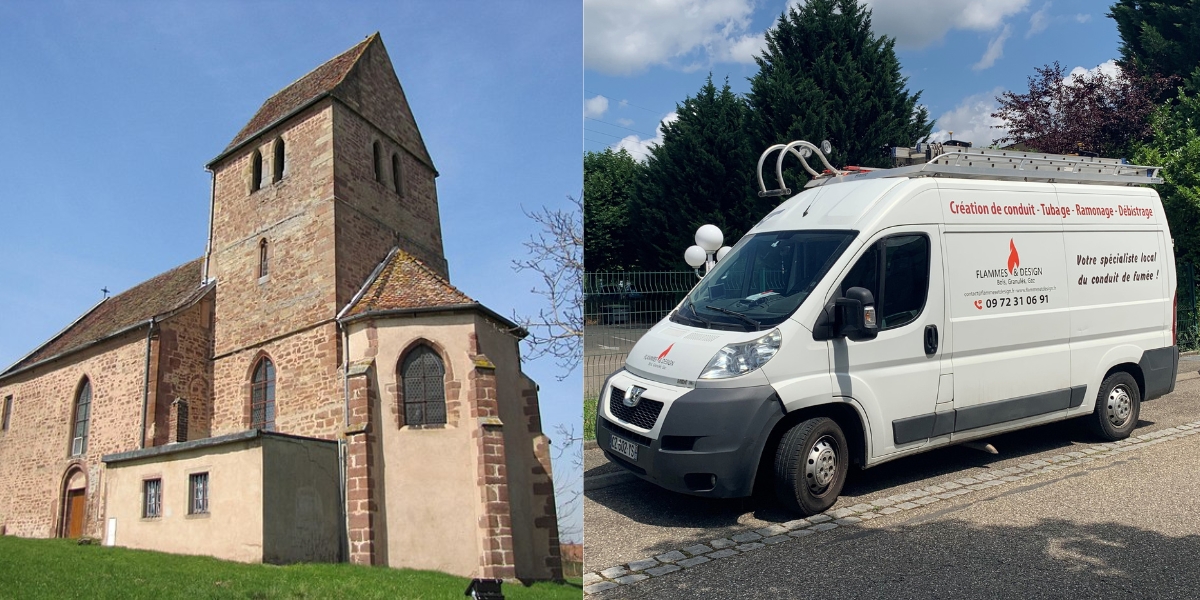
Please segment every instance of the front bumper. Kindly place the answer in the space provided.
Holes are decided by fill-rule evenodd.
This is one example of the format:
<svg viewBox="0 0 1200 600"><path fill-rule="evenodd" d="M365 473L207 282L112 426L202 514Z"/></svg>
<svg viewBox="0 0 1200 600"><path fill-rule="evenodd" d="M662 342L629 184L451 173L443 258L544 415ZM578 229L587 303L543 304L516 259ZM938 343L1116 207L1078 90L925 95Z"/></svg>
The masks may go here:
<svg viewBox="0 0 1200 600"><path fill-rule="evenodd" d="M785 414L781 403L770 384L737 388L701 388L687 391L665 404L653 428L643 429L614 417L607 405L611 401L614 384L618 389L638 381L626 372L621 382L610 379L602 389L601 405L597 411L596 438L599 446L610 460L643 478L672 491L708 497L742 497L752 494L756 473L765 443L775 425ZM614 435L639 446L637 461L612 451L611 439Z"/></svg>

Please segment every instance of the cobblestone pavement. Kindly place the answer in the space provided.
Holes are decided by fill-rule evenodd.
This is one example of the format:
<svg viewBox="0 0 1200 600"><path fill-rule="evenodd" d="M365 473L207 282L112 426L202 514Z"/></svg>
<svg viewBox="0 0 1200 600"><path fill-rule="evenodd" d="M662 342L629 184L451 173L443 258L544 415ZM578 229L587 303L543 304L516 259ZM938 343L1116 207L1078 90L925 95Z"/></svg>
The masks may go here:
<svg viewBox="0 0 1200 600"><path fill-rule="evenodd" d="M810 567L786 557L808 553L805 544L822 544L853 529L886 531L924 513L963 510L942 508L948 505L969 507L995 496L1008 497L1027 488L1035 489L1062 481L1067 489L1086 488L1082 477L1102 468L1118 474L1133 468L1128 452L1161 454L1159 461L1194 481L1190 470L1200 456L1200 444L1188 440L1186 447L1196 449L1190 461L1176 461L1168 447L1182 444L1200 430L1200 381L1194 371L1182 374L1175 394L1144 404L1138 430L1131 439L1113 444L1099 444L1076 422L1059 423L989 439L1001 452L995 456L962 447L946 448L856 473L839 502L823 515L796 520L768 498L720 501L674 494L640 481L586 492L585 592L641 596L643 588L670 597L672 589L694 596L696 576L708 582L705 589L713 593L734 591L715 574L737 567L756 573L776 573L784 567L788 582ZM798 595L804 591L763 577L761 591L769 597L775 589ZM972 549L1004 558L1006 553L972 543L958 550L970 556ZM1084 489L1083 500L1069 506L1073 512L1086 512L1078 505L1105 501ZM960 537L979 538L972 525L958 526ZM780 565L766 559L777 547L784 554ZM1033 507L1023 515L1052 514ZM823 594L840 580L823 582ZM1123 507L1117 499L1104 506ZM1194 544L1184 549L1196 552L1200 547ZM1199 522L1189 532L1200 532ZM844 566L861 573L861 567Z"/></svg>

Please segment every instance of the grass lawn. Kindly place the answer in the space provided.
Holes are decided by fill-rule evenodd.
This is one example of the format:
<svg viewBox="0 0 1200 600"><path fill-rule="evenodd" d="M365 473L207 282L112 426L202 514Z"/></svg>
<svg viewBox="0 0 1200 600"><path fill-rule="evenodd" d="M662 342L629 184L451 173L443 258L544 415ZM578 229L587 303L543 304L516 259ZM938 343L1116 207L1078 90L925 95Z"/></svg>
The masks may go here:
<svg viewBox="0 0 1200 600"><path fill-rule="evenodd" d="M72 540L33 540L0 535L0 598L40 599L95 598L167 600L172 598L321 599L327 598L462 599L470 579L434 572L357 566L346 564L310 564L283 566L245 564L206 558L97 546L81 546ZM564 584L539 583L527 588L519 584L504 584L504 597L516 600L567 599L578 600L582 595L581 579Z"/></svg>
<svg viewBox="0 0 1200 600"><path fill-rule="evenodd" d="M585 398L583 409L583 436L585 440L595 440L595 426L597 406L597 399L593 398Z"/></svg>

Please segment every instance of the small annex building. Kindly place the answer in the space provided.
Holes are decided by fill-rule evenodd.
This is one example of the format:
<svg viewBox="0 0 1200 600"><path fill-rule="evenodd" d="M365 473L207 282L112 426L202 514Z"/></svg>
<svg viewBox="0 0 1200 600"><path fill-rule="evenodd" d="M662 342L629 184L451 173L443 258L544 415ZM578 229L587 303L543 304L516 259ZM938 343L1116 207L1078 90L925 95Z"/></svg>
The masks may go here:
<svg viewBox="0 0 1200 600"><path fill-rule="evenodd" d="M522 372L518 344L527 332L453 287L444 255L434 168L382 40L376 33L273 95L207 167L213 176L210 233L204 255L101 302L0 375L0 533L29 537L93 537L113 545L255 562L338 561L434 570L472 577L562 579L548 437L541 430L537 385Z"/></svg>

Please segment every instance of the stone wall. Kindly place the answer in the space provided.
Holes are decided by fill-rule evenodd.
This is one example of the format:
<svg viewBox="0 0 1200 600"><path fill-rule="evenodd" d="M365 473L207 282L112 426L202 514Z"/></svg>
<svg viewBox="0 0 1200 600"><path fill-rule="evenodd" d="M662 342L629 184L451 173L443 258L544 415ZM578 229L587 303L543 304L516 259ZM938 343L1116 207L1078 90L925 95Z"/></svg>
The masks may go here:
<svg viewBox="0 0 1200 600"><path fill-rule="evenodd" d="M63 484L70 470L79 469L86 476L87 502L84 535L99 538L103 529L103 455L138 448L147 349L146 328L139 328L91 348L0 381L0 398L13 395L13 411L9 430L0 434L0 521L7 534L28 537L55 537L62 523ZM78 457L71 457L74 403L84 377L91 382L92 399L86 452Z"/></svg>
<svg viewBox="0 0 1200 600"><path fill-rule="evenodd" d="M322 101L215 165L215 188L209 277L218 279L214 354L221 357L332 318L338 310L335 295L335 261L333 203L333 123L331 101ZM278 182L271 182L272 145L278 136L286 141L286 175ZM264 178L263 188L252 192L249 188L251 155L256 149L262 153ZM267 276L259 277L259 249L261 240L268 241L269 267Z"/></svg>
<svg viewBox="0 0 1200 600"><path fill-rule="evenodd" d="M329 321L292 335L253 346L233 354L217 358L214 362L214 382L212 436L242 431L250 427L251 380L254 367L262 356L269 357L275 365L276 373L275 403L276 407L275 431L317 438L334 439L342 429L344 421L344 396L341 377L339 373L341 344L336 322Z"/></svg>
<svg viewBox="0 0 1200 600"><path fill-rule="evenodd" d="M379 127L368 122L348 107L334 103L334 148L336 181L335 185L337 229L338 301L343 307L362 286L373 270L384 258L393 246L399 246L448 278L448 269L444 255L434 173L430 167L418 160ZM391 165L393 154L401 161L402 184L400 193L396 191ZM381 149L379 180L375 177L373 149L377 141Z"/></svg>
<svg viewBox="0 0 1200 600"><path fill-rule="evenodd" d="M211 425L211 385L213 373L210 357L212 346L213 301L214 293L210 291L205 297L192 306L165 320L158 326L152 350L152 380L157 383L152 389L147 426L149 445L162 445L176 440L176 425L171 422L178 408L171 408L180 398L187 402L187 423L183 424L187 440L209 437Z"/></svg>

